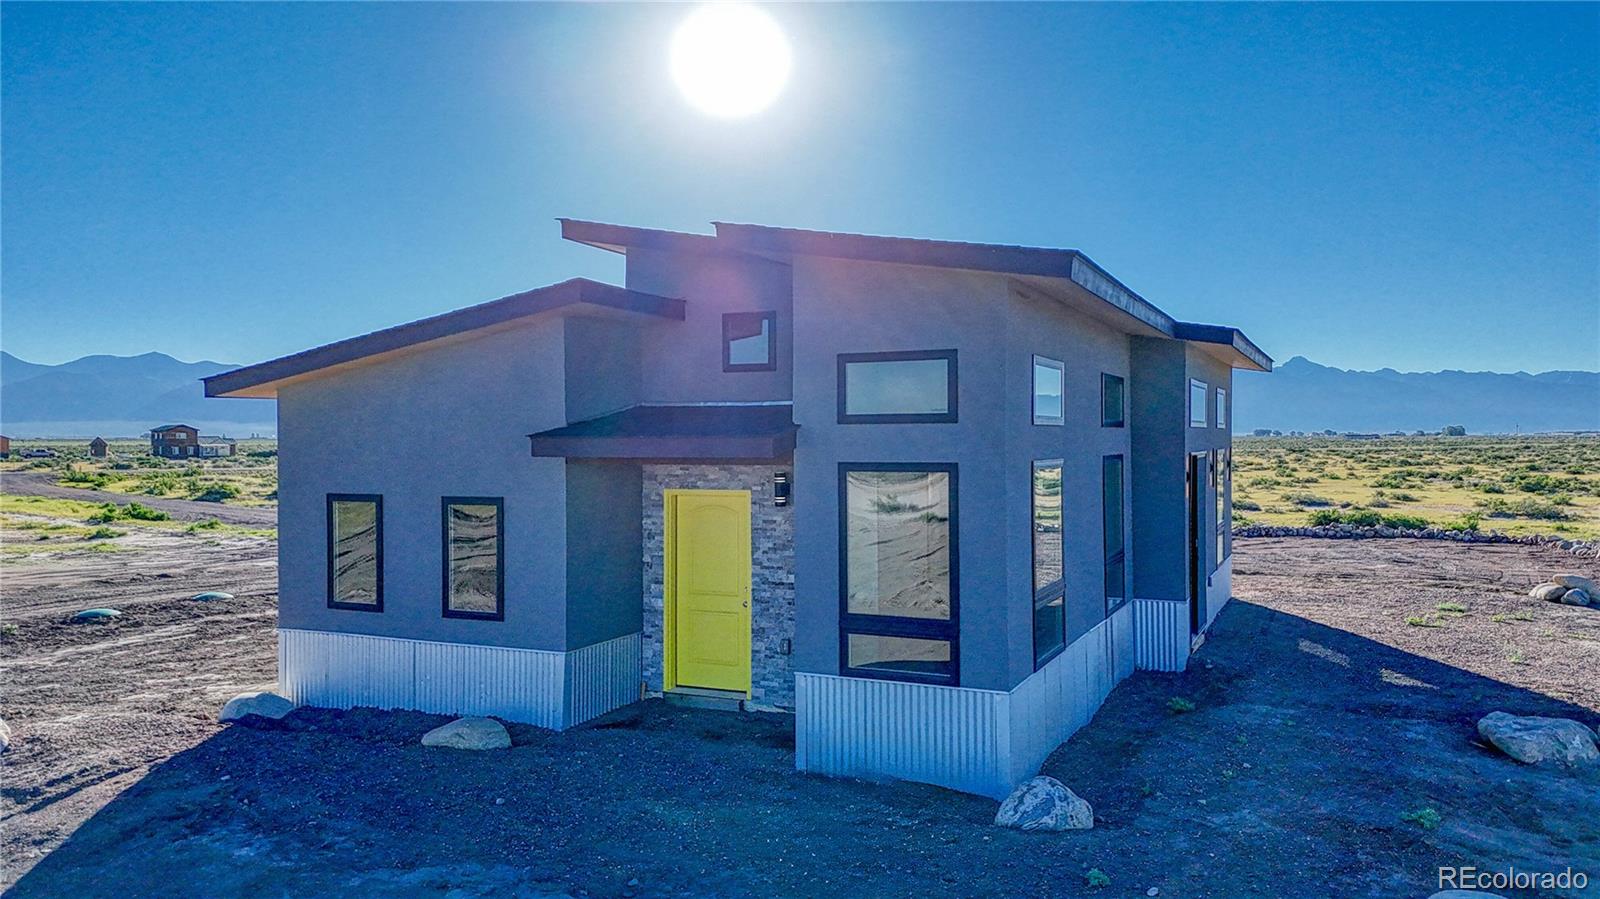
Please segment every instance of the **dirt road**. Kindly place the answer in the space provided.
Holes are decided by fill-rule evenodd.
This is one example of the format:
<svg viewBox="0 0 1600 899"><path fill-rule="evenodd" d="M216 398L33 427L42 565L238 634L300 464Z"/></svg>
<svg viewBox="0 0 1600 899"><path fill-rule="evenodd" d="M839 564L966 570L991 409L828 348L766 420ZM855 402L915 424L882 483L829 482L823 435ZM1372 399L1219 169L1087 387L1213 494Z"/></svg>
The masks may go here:
<svg viewBox="0 0 1600 899"><path fill-rule="evenodd" d="M184 521L201 521L214 518L224 523L257 528L275 528L277 521L276 508L247 508L216 503L117 493L99 490L64 487L56 484L53 474L35 471L0 472L0 493L40 496L96 503L108 502L122 504L134 502L166 512L174 519Z"/></svg>

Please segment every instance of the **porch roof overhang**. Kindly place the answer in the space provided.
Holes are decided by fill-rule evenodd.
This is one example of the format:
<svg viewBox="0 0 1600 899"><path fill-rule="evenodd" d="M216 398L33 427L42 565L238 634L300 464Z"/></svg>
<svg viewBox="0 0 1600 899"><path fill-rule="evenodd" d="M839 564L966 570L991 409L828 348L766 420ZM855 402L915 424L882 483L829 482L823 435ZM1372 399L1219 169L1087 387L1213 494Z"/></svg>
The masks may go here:
<svg viewBox="0 0 1600 899"><path fill-rule="evenodd" d="M733 404L636 405L614 413L529 435L532 456L589 459L698 461L766 461L786 458L793 454L798 426L793 423L791 403Z"/></svg>

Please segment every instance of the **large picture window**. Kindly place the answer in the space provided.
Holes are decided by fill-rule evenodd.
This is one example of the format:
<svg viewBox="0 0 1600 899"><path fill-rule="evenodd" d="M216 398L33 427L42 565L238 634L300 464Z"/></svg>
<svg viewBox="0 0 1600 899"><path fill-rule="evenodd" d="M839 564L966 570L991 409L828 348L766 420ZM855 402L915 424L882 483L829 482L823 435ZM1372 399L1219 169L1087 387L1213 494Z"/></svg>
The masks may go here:
<svg viewBox="0 0 1600 899"><path fill-rule="evenodd" d="M956 466L947 464L882 464L840 463L841 668L849 675L956 685L958 681L957 626L958 595Z"/></svg>
<svg viewBox="0 0 1600 899"><path fill-rule="evenodd" d="M504 540L503 499L496 497L445 497L442 502L443 556L443 613L444 617L504 620Z"/></svg>
<svg viewBox="0 0 1600 899"><path fill-rule="evenodd" d="M728 313L723 315L723 371L776 371L776 333L777 316L774 311Z"/></svg>
<svg viewBox="0 0 1600 899"><path fill-rule="evenodd" d="M1064 421L1064 363L1038 355L1032 357L1033 384L1032 419L1034 425L1062 425Z"/></svg>
<svg viewBox="0 0 1600 899"><path fill-rule="evenodd" d="M1124 477L1124 457L1118 454L1103 457L1102 483L1105 610L1108 614L1124 602L1127 594L1126 584L1127 576L1124 517L1125 498Z"/></svg>
<svg viewBox="0 0 1600 899"><path fill-rule="evenodd" d="M1207 427L1208 386L1206 382L1191 378L1189 392L1189 426L1194 427Z"/></svg>
<svg viewBox="0 0 1600 899"><path fill-rule="evenodd" d="M381 612L383 608L383 563L382 496L369 494L328 494L327 499L327 558L328 604L330 608Z"/></svg>
<svg viewBox="0 0 1600 899"><path fill-rule="evenodd" d="M1102 377L1102 427L1125 427L1125 382L1122 377L1105 373Z"/></svg>
<svg viewBox="0 0 1600 899"><path fill-rule="evenodd" d="M957 421L957 351L951 350L840 354L838 358L838 423L947 423Z"/></svg>
<svg viewBox="0 0 1600 899"><path fill-rule="evenodd" d="M1063 572L1063 495L1062 490L1063 460L1036 460L1032 465L1033 618L1034 651L1036 668L1060 652L1065 647L1066 625Z"/></svg>

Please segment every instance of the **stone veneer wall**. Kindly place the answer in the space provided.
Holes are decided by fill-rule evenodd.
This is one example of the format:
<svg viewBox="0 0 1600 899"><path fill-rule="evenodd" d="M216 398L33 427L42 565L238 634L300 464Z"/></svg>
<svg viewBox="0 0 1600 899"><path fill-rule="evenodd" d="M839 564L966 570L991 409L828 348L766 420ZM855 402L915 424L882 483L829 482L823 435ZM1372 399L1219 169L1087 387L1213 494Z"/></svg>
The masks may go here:
<svg viewBox="0 0 1600 899"><path fill-rule="evenodd" d="M664 525L663 492L668 489L708 489L747 490L751 491L752 573L752 703L759 706L793 709L795 684L789 656L783 650L783 642L794 637L793 506L775 507L772 500L772 477L776 471L793 471L789 462L764 465L645 464L643 470L644 593L643 598L643 672L647 691L661 692L663 679Z"/></svg>

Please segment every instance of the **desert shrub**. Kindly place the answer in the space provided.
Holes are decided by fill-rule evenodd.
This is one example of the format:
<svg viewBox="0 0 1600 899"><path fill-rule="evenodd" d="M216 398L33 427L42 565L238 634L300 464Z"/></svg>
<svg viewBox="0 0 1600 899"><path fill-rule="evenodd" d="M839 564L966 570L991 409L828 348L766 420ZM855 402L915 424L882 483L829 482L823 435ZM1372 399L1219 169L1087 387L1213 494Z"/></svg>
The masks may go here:
<svg viewBox="0 0 1600 899"><path fill-rule="evenodd" d="M203 485L192 497L196 501L220 503L237 497L240 492L238 488L231 484L220 482Z"/></svg>
<svg viewBox="0 0 1600 899"><path fill-rule="evenodd" d="M1232 509L1242 511L1261 511L1261 504L1247 498L1235 497L1232 501Z"/></svg>
<svg viewBox="0 0 1600 899"><path fill-rule="evenodd" d="M1381 516L1381 523L1385 526L1401 529L1424 529L1430 527L1430 522L1423 516L1399 514L1390 514Z"/></svg>
<svg viewBox="0 0 1600 899"><path fill-rule="evenodd" d="M1284 500L1298 506L1307 507L1324 507L1333 505L1332 500L1307 492L1292 492L1281 495Z"/></svg>
<svg viewBox="0 0 1600 899"><path fill-rule="evenodd" d="M1270 489L1280 486L1281 482L1272 478L1262 477L1258 477L1250 480L1245 486L1256 489Z"/></svg>
<svg viewBox="0 0 1600 899"><path fill-rule="evenodd" d="M59 483L88 488L98 488L103 487L110 483L110 477L102 473L72 469L68 469L61 474L58 479Z"/></svg>
<svg viewBox="0 0 1600 899"><path fill-rule="evenodd" d="M1554 503L1525 497L1514 502L1496 497L1480 501L1476 505L1486 517L1499 518L1521 517L1541 520L1558 521L1567 520L1570 516Z"/></svg>
<svg viewBox="0 0 1600 899"><path fill-rule="evenodd" d="M1430 807L1422 808L1400 814L1400 820L1409 823L1413 823L1425 830L1432 830L1437 828L1442 821L1442 817L1438 811Z"/></svg>
<svg viewBox="0 0 1600 899"><path fill-rule="evenodd" d="M1196 707L1195 703L1187 698L1174 696L1170 698L1167 703L1167 707L1169 711L1175 714L1180 714L1194 711Z"/></svg>
<svg viewBox="0 0 1600 899"><path fill-rule="evenodd" d="M1470 512L1442 523L1442 527L1448 530L1466 531L1475 532L1480 528L1481 516L1476 512Z"/></svg>
<svg viewBox="0 0 1600 899"><path fill-rule="evenodd" d="M1341 514L1337 511L1332 509L1318 509L1311 512L1308 519L1311 526L1321 526L1332 525L1340 523L1342 518Z"/></svg>
<svg viewBox="0 0 1600 899"><path fill-rule="evenodd" d="M1338 516L1341 523L1358 526L1365 526L1369 527L1379 525L1383 520L1379 513L1372 510L1365 509L1346 512Z"/></svg>
<svg viewBox="0 0 1600 899"><path fill-rule="evenodd" d="M211 518L189 524L184 530L191 533L203 530L214 530L222 528L222 523L217 518Z"/></svg>
<svg viewBox="0 0 1600 899"><path fill-rule="evenodd" d="M105 526L101 526L94 529L84 536L86 540L114 539L119 537L124 536L125 532L116 530Z"/></svg>

